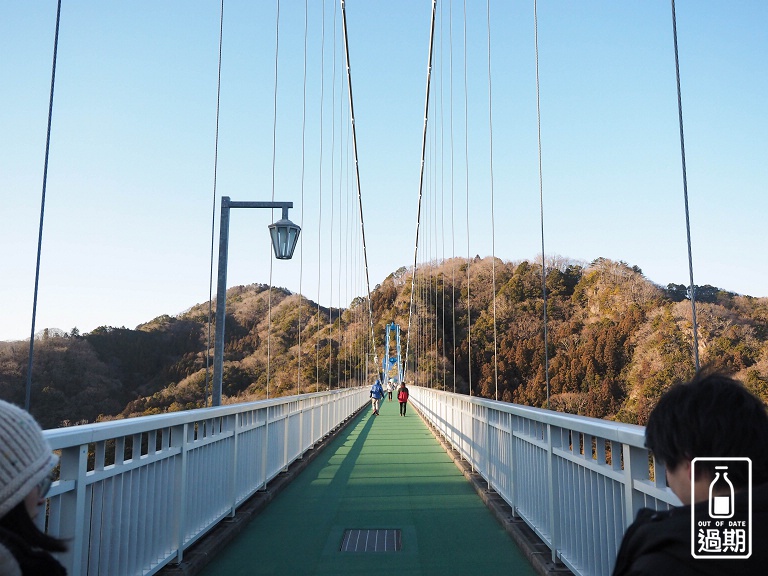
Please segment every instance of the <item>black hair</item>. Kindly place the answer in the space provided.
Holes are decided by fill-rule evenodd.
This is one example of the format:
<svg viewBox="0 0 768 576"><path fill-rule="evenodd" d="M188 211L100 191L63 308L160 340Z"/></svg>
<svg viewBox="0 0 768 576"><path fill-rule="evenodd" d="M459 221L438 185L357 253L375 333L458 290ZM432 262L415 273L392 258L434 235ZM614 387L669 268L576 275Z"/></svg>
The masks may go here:
<svg viewBox="0 0 768 576"><path fill-rule="evenodd" d="M669 470L674 470L682 460L691 460L696 457L747 457L751 458L753 485L768 482L768 415L765 404L750 392L738 381L724 374L702 369L690 382L675 384L662 395L649 417L646 429L646 447L652 450L657 460L665 464ZM696 465L697 475L705 474L714 478L714 463L703 462ZM734 485L742 487L747 484L747 477L738 473L729 477Z"/></svg>
<svg viewBox="0 0 768 576"><path fill-rule="evenodd" d="M24 501L22 501L13 508L0 519L0 527L4 528L15 534L30 546L51 552L64 552L68 549L65 541L51 536L43 532L35 525L26 508Z"/></svg>

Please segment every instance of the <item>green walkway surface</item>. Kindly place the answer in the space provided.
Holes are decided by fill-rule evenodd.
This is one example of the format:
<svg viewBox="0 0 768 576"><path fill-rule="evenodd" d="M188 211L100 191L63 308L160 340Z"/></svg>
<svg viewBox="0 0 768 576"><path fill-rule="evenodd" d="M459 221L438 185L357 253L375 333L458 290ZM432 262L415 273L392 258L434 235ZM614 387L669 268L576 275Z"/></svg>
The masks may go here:
<svg viewBox="0 0 768 576"><path fill-rule="evenodd" d="M509 536L499 524L411 406L406 417L399 417L397 401L383 403L380 416L373 416L368 408L348 426L248 526L201 574L208 576L228 576L261 574L294 575L384 574L391 575L453 575L499 573L527 576L536 574ZM346 529L397 529L401 531L402 549L396 552L340 552L343 535Z"/></svg>

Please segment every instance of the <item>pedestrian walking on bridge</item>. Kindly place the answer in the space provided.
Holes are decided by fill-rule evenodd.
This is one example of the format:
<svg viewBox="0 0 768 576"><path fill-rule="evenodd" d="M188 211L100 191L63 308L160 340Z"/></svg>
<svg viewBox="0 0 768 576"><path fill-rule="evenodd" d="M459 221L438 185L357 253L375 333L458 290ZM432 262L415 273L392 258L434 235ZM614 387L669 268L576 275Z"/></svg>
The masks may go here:
<svg viewBox="0 0 768 576"><path fill-rule="evenodd" d="M379 415L379 407L381 399L383 399L384 395L384 391L378 378L371 389L370 394L372 405L373 415Z"/></svg>
<svg viewBox="0 0 768 576"><path fill-rule="evenodd" d="M397 397L399 402L400 408L400 415L404 417L406 413L406 408L409 395L408 389L405 385L405 382L401 382L398 389L398 393Z"/></svg>

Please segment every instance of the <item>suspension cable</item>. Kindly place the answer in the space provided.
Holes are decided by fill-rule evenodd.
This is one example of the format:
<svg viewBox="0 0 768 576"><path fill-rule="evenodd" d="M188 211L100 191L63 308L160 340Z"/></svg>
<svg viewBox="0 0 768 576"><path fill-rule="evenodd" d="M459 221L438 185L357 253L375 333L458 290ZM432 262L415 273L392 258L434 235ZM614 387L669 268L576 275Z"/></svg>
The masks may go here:
<svg viewBox="0 0 768 576"><path fill-rule="evenodd" d="M366 284L368 300L370 335L370 349L375 350L373 318L367 253L361 192L355 120L354 111L351 75L351 66L349 56L349 52L347 28L345 5L345 0L340 0L341 6L346 65L347 73L347 82L349 102L349 109L352 128L352 136L355 170L355 179L357 190L358 202L365 268Z"/></svg>
<svg viewBox="0 0 768 576"><path fill-rule="evenodd" d="M542 274L543 316L544 351L545 361L546 399L546 408L549 409L549 396L550 392L548 346L547 319L546 265L545 260L544 235L543 179L542 160L541 127L540 96L539 63L538 36L537 4L537 0L534 0L534 27L536 82L537 120L538 150L539 176L540 208L541 238Z"/></svg>
<svg viewBox="0 0 768 576"><path fill-rule="evenodd" d="M317 285L318 289L317 304L317 313L316 318L317 322L316 341L316 392L319 392L320 342L321 341L320 334L322 330L320 320L320 313L321 257L322 204L323 174L323 146L324 142L323 125L325 65L325 0L322 2L321 47L321 76L320 119L320 128L319 132L320 138L319 168L318 205L318 239L317 243L318 253L318 278Z"/></svg>
<svg viewBox="0 0 768 576"><path fill-rule="evenodd" d="M349 135L342 132L343 128L340 113L340 139L339 154L340 162L339 185L339 229L338 260L337 297L338 305L337 311L338 327L337 331L338 337L337 354L336 359L337 383L337 387L341 387L341 379L342 373L341 369L342 353L342 344L344 340L344 336L342 328L342 308L343 304L342 295L342 263L345 261L342 255L345 244L342 240L342 231L345 230L347 222L343 199L343 195L345 174L347 163L345 163L349 150L348 145L345 151L345 137ZM340 110L343 106L343 96L340 96ZM343 88L343 77L341 77L340 82Z"/></svg>
<svg viewBox="0 0 768 576"><path fill-rule="evenodd" d="M304 1L304 41L303 64L303 100L302 123L302 149L301 172L301 206L300 225L303 230L304 224L304 204L305 182L305 154L306 120L307 80L307 49L308 27L308 0ZM302 330L301 327L301 320L303 297L303 236L300 236L300 263L299 286L299 309L297 318L298 332L298 351L297 374L297 396L301 393Z"/></svg>
<svg viewBox="0 0 768 576"><path fill-rule="evenodd" d="M451 215L452 271L452 325L453 371L453 392L456 393L456 384L457 372L456 363L457 359L456 346L456 259L455 236L455 192L454 187L455 183L453 113L453 25L452 12L453 0L450 0L449 7L449 18L450 22L449 29L450 61L449 65L450 71L450 138L451 160Z"/></svg>
<svg viewBox="0 0 768 576"><path fill-rule="evenodd" d="M335 168L336 124L336 67L337 63L336 48L337 5L334 2L333 27L333 48L332 89L331 108L332 112L331 119L331 171L330 204L331 208L329 234L329 309L328 338L329 347L328 356L328 390L331 390L332 385L333 329L333 239L334 217L335 215L334 204Z"/></svg>
<svg viewBox="0 0 768 576"><path fill-rule="evenodd" d="M486 0L487 14L488 56L488 93L489 115L489 136L490 170L491 214L492 260L493 311L494 347L494 372L495 400L498 400L498 352L496 290L495 242L494 190L493 153L493 133L492 100L491 50L490 1Z"/></svg>
<svg viewBox="0 0 768 576"><path fill-rule="evenodd" d="M276 31L275 54L274 81L273 110L272 156L271 195L271 199L274 203L275 193L276 140L277 116L278 72L279 36L280 0L276 1ZM267 398L270 398L271 353L272 297L273 267L274 258L271 245L269 250L270 258L269 280L268 299L268 320L267 343Z"/></svg>
<svg viewBox="0 0 768 576"><path fill-rule="evenodd" d="M404 378L407 371L410 343L410 334L414 304L414 293L416 280L418 251L419 245L419 234L425 166L425 161L428 121L430 89L435 25L436 0L432 0L432 4L427 74L425 104L424 121L421 152L421 161L419 181L419 189L417 211L417 217L415 237L414 262L412 273L411 293L409 309L408 332L406 339L406 348Z"/></svg>
<svg viewBox="0 0 768 576"><path fill-rule="evenodd" d="M468 92L467 69L467 25L466 0L464 0L464 21L463 25L464 37L463 47L464 55L464 127L465 145L464 149L465 155L465 181L466 203L466 222L467 226L466 230L467 240L467 291L467 356L468 378L469 395L472 396L471 335L471 315L470 284L471 280L470 273L471 262L470 239L469 198L469 179L468 140Z"/></svg>
<svg viewBox="0 0 768 576"><path fill-rule="evenodd" d="M51 130L56 68L61 9L61 0L58 0L57 9L54 45L49 102L47 129L42 190L36 265L30 338L25 399L25 409L29 412L31 401L32 374L36 315L39 281L45 202L49 159Z"/></svg>
<svg viewBox="0 0 768 576"><path fill-rule="evenodd" d="M349 123L346 126L345 145L346 143L345 157L347 161L345 165L344 183L345 199L344 205L345 209L344 216L345 220L344 231L345 240L343 245L345 257L343 259L345 268L344 279L344 298L343 302L350 303L350 262L351 258L349 249L350 243L350 219L349 180L350 164L348 160L350 152ZM343 317L340 313L340 332L342 336L342 340L345 344L344 368L343 372L339 367L340 379L342 374L345 376L345 389L349 385L349 360L351 356L351 348L349 338L343 338L347 330L341 331ZM341 250L340 248L340 265L339 280L341 285Z"/></svg>
<svg viewBox="0 0 768 576"><path fill-rule="evenodd" d="M445 338L445 318L446 314L445 303L445 275L444 266L446 261L445 256L445 171L444 167L445 155L444 107L444 57L443 42L444 38L443 25L443 16L444 12L441 6L440 17L440 48L439 52L440 62L440 118L439 122L440 128L440 155L441 177L440 183L441 195L441 268L442 289L441 291L442 299L442 325L441 329L442 341L442 390L446 391L446 361Z"/></svg>
<svg viewBox="0 0 768 576"><path fill-rule="evenodd" d="M696 301L692 255L690 225L688 196L686 163L684 139L683 116L682 106L677 34L676 19L675 1L671 0L673 30L676 76L681 152L683 186L687 242L690 285L690 296L692 313L693 335L693 345L695 369L699 370L698 338L697 333L698 332L696 310Z"/></svg>
<svg viewBox="0 0 768 576"><path fill-rule="evenodd" d="M211 333L213 314L212 308L214 259L215 225L217 190L218 151L219 135L220 105L223 32L224 0L221 0L220 13L220 29L219 44L217 90L216 119L215 133L213 185L212 202L210 264L209 289L207 335L206 352L206 365L204 395L204 407L208 407L208 398L210 363L210 353Z"/></svg>
<svg viewBox="0 0 768 576"><path fill-rule="evenodd" d="M431 268L434 282L434 312L435 316L434 329L434 336L435 372L434 381L439 382L438 361L438 338L439 316L437 303L438 297L438 276L437 272L438 252L438 231L437 218L438 214L437 205L437 191L439 183L437 173L438 166L437 155L438 151L437 136L437 126L434 122L433 133L433 163L434 167L433 182L432 207L433 211L433 236L434 240L432 244L433 250L433 256ZM429 286L432 287L432 279Z"/></svg>

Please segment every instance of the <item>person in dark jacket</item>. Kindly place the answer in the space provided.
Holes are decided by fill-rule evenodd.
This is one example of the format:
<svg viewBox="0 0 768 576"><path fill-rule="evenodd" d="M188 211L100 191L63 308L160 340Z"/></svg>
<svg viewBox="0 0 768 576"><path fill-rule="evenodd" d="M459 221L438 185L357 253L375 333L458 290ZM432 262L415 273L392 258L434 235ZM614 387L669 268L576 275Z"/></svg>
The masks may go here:
<svg viewBox="0 0 768 576"><path fill-rule="evenodd" d="M705 370L698 373L691 382L672 386L660 399L650 415L646 429L646 446L653 451L656 461L666 466L667 484L684 505L665 511L657 511L645 508L639 511L634 522L626 531L615 563L614 576L761 575L768 574L768 502L768 415L765 404L732 378ZM692 552L692 511L699 519L708 513L710 487L718 478L715 462L691 462L698 457L749 457L752 464L752 552L750 558L695 558ZM734 492L736 517L746 517L749 497L748 478L735 468L730 479Z"/></svg>
<svg viewBox="0 0 768 576"><path fill-rule="evenodd" d="M64 542L40 531L33 521L40 512L51 484L52 472L59 458L53 453L38 424L29 413L0 399L0 576L57 576L67 574L64 568L50 553L66 551Z"/></svg>
<svg viewBox="0 0 768 576"><path fill-rule="evenodd" d="M714 576L754 576L768 574L768 554L764 545L768 540L768 483L753 488L752 535L752 556L748 559L697 559L691 555L691 506L683 506L659 512L644 508L639 511L635 521L627 530L618 554L614 575L629 576L686 576L691 575ZM744 514L747 504L747 494L739 491L736 495L735 511ZM695 505L698 509L705 509L709 502L701 502Z"/></svg>
<svg viewBox="0 0 768 576"><path fill-rule="evenodd" d="M408 389L405 384L405 382L401 382L399 387L397 396L400 408L400 415L404 417L406 413L407 401L408 401L409 393Z"/></svg>

